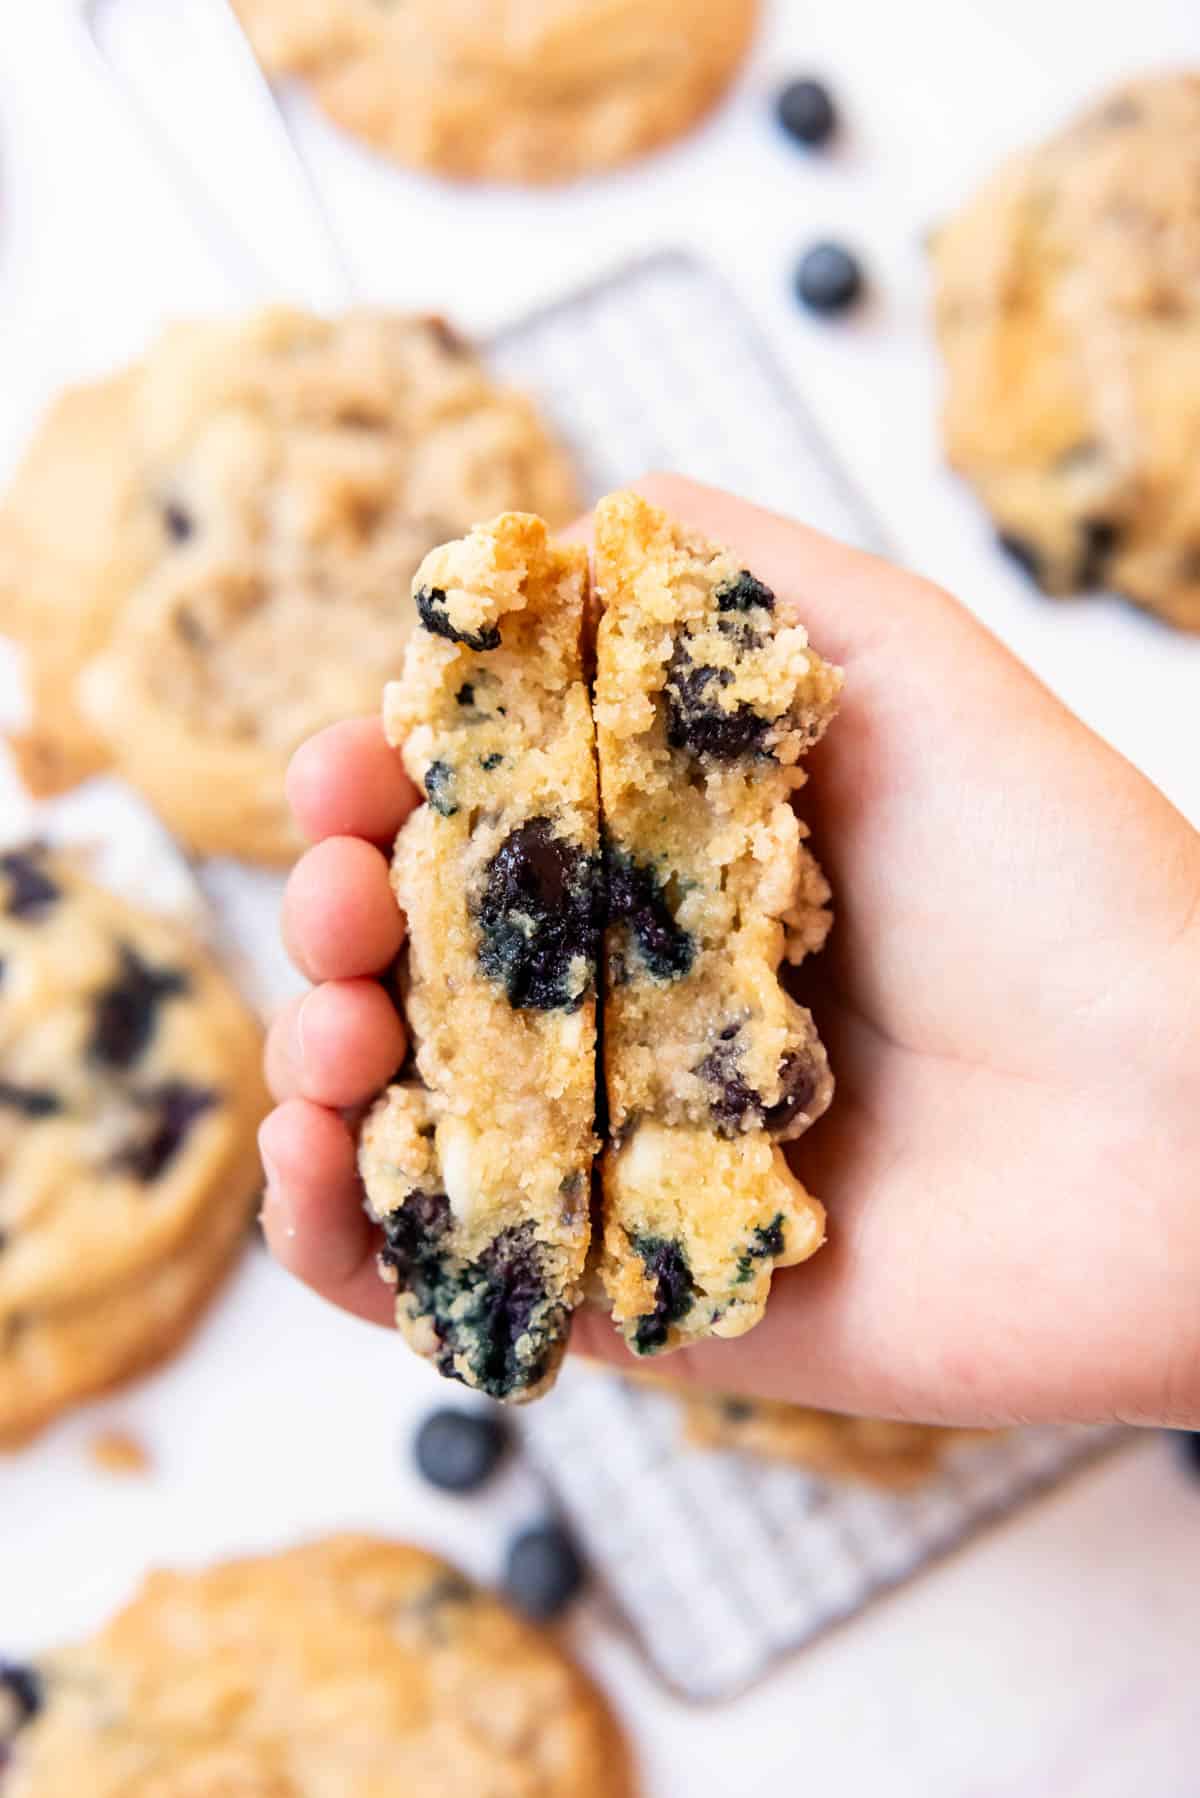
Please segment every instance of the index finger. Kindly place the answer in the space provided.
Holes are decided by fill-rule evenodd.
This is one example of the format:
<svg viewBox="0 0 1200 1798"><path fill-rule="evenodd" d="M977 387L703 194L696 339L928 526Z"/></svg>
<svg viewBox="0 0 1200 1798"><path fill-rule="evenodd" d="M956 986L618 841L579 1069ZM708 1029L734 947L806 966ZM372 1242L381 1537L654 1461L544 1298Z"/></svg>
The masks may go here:
<svg viewBox="0 0 1200 1798"><path fill-rule="evenodd" d="M400 826L420 798L404 770L398 752L387 743L379 718L359 718L332 725L309 739L292 756L286 779L287 798L301 831L313 844L331 837L360 837L389 848Z"/></svg>

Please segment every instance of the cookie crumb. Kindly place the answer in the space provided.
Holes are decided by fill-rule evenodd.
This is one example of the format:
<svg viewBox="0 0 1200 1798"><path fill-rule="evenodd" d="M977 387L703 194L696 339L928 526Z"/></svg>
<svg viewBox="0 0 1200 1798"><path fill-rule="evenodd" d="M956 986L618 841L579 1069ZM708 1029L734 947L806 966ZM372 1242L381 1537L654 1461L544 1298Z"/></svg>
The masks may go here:
<svg viewBox="0 0 1200 1798"><path fill-rule="evenodd" d="M118 1429L99 1431L91 1439L88 1445L89 1456L96 1467L105 1472L117 1475L142 1475L149 1472L152 1464L151 1457L144 1443L130 1432Z"/></svg>

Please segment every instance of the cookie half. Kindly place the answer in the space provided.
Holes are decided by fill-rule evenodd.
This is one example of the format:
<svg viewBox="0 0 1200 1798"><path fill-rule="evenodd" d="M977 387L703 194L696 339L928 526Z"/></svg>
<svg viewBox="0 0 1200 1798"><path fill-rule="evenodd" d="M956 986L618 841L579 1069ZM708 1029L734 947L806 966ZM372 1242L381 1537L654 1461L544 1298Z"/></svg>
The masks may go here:
<svg viewBox="0 0 1200 1798"><path fill-rule="evenodd" d="M779 965L822 945L828 927L827 890L791 801L804 779L799 763L834 715L842 681L771 592L727 550L685 531L634 494L604 499L596 510L596 577L600 607L595 702L607 873L604 1053L609 1138L602 1160L604 1243L600 1271L616 1320L634 1351L651 1355L705 1335L739 1336L762 1317L773 1267L801 1262L823 1241L823 1212L790 1169L778 1143L803 1131L829 1106L833 1080L811 1016L780 984Z"/></svg>
<svg viewBox="0 0 1200 1798"><path fill-rule="evenodd" d="M908 1489L934 1476L945 1454L954 1444L979 1437L984 1432L840 1415L784 1403L705 1393L688 1395L683 1401L686 1440L696 1447L742 1453L794 1464L830 1480L850 1480L887 1489Z"/></svg>
<svg viewBox="0 0 1200 1798"><path fill-rule="evenodd" d="M523 1400L552 1381L579 1297L590 1232L591 1169L595 1151L596 972L601 876L594 735L582 655L587 563L583 549L553 545L540 518L509 513L427 556L413 584L421 625L408 646L402 678L385 695L385 727L426 798L398 835L391 874L398 903L409 922L403 993L415 1052L415 1074L391 1086L368 1115L361 1135L360 1164L370 1214L385 1232L381 1268L397 1288L397 1321L413 1346L444 1372L497 1398Z"/></svg>
<svg viewBox="0 0 1200 1798"><path fill-rule="evenodd" d="M201 1572L154 1573L131 1603L91 1640L17 1669L7 1662L0 1680L0 1752L6 1798L57 1798L74 1791L92 1798L156 1798L193 1793L231 1798L392 1798L398 1791L419 1798L488 1793L490 1798L633 1798L628 1758L614 1719L599 1694L547 1635L519 1619L452 1567L417 1548L359 1536L340 1536L263 1558L231 1562Z"/></svg>

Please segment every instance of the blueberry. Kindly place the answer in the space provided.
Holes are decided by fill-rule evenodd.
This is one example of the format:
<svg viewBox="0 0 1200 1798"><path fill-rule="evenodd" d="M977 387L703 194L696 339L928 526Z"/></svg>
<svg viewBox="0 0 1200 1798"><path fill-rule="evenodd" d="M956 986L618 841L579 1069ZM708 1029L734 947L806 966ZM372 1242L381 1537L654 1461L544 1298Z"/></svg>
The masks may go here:
<svg viewBox="0 0 1200 1798"><path fill-rule="evenodd" d="M785 1242L783 1228L783 1214L779 1213L768 1226L757 1227L752 1233L747 1249L739 1258L735 1283L740 1284L750 1279L755 1261L776 1257L783 1253Z"/></svg>
<svg viewBox="0 0 1200 1798"><path fill-rule="evenodd" d="M633 1346L639 1354L649 1354L667 1345L670 1326L684 1316L690 1307L695 1286L685 1255L678 1243L660 1237L640 1236L632 1239L632 1246L642 1260L646 1275L655 1287L654 1309L638 1319Z"/></svg>
<svg viewBox="0 0 1200 1798"><path fill-rule="evenodd" d="M506 1447L506 1432L499 1419L486 1413L443 1408L431 1413L422 1423L415 1438L414 1453L419 1472L432 1485L444 1491L460 1493L472 1492L484 1485L496 1469Z"/></svg>
<svg viewBox="0 0 1200 1798"><path fill-rule="evenodd" d="M833 315L848 310L862 294L864 284L862 270L857 258L847 249L833 242L819 242L804 252L797 267L795 277L795 292L801 303L812 312L823 315Z"/></svg>
<svg viewBox="0 0 1200 1798"><path fill-rule="evenodd" d="M1182 1463L1187 1470L1200 1478L1200 1432L1182 1432L1177 1432L1178 1446Z"/></svg>
<svg viewBox="0 0 1200 1798"><path fill-rule="evenodd" d="M761 742L770 722L743 702L727 710L718 703L716 692L733 681L731 669L695 663L681 641L673 651L664 688L668 722L667 733L669 745L717 760L728 761L761 755Z"/></svg>
<svg viewBox="0 0 1200 1798"><path fill-rule="evenodd" d="M4 1709L0 1708L0 1739L32 1720L42 1708L44 1701L44 1689L41 1677L34 1668L0 1659L0 1706L7 1700L8 1708L15 1711L15 1718L9 1720L4 1717Z"/></svg>
<svg viewBox="0 0 1200 1798"><path fill-rule="evenodd" d="M61 1101L53 1091L47 1088L24 1087L0 1079L0 1109L13 1110L31 1120L45 1118L59 1113L63 1107Z"/></svg>
<svg viewBox="0 0 1200 1798"><path fill-rule="evenodd" d="M1043 559L1036 546L1027 539L1015 533L1000 530L996 540L999 548L1036 584L1040 585L1044 582L1045 571Z"/></svg>
<svg viewBox="0 0 1200 1798"><path fill-rule="evenodd" d="M90 1059L112 1068L127 1068L135 1062L150 1042L156 1026L158 1005L167 998L178 996L188 990L187 976L180 971L155 969L144 963L132 946L121 945L121 972L112 985L97 995L88 1052Z"/></svg>
<svg viewBox="0 0 1200 1798"><path fill-rule="evenodd" d="M162 508L163 525L172 542L181 543L187 541L194 533L195 526L192 518L185 508L175 501L167 501Z"/></svg>
<svg viewBox="0 0 1200 1798"><path fill-rule="evenodd" d="M837 125L837 117L829 90L822 84L810 77L791 81L779 92L776 102L776 116L783 129L796 141L810 147L821 147L831 138Z"/></svg>
<svg viewBox="0 0 1200 1798"><path fill-rule="evenodd" d="M427 768L424 781L427 800L431 807L442 816L449 817L457 814L459 808L453 801L452 790L456 773L452 766L442 760L434 760Z"/></svg>
<svg viewBox="0 0 1200 1798"><path fill-rule="evenodd" d="M572 1540L562 1526L551 1522L522 1531L510 1544L507 1557L504 1584L508 1597L523 1614L537 1622L549 1621L562 1613L582 1587L585 1577L584 1565Z"/></svg>
<svg viewBox="0 0 1200 1798"><path fill-rule="evenodd" d="M754 1416L754 1408L751 1402L744 1399L730 1396L722 1396L719 1401L720 1411L726 1422L735 1425L747 1422Z"/></svg>
<svg viewBox="0 0 1200 1798"><path fill-rule="evenodd" d="M182 1082L168 1082L136 1096L137 1103L151 1113L150 1127L144 1138L120 1151L116 1158L116 1165L147 1184L159 1177L182 1147L196 1119L218 1102L217 1094L211 1090L194 1087Z"/></svg>
<svg viewBox="0 0 1200 1798"><path fill-rule="evenodd" d="M669 980L688 974L694 959L695 947L692 937L676 923L660 883L651 869L623 852L609 847L606 858L606 894L607 916L611 925L626 925L632 934L645 967L656 979ZM616 957L610 954L610 975Z"/></svg>
<svg viewBox="0 0 1200 1798"><path fill-rule="evenodd" d="M782 1132L802 1112L807 1111L816 1095L818 1081L815 1066L801 1051L793 1051L786 1056L779 1068L780 1098L762 1112L764 1128L773 1133Z"/></svg>
<svg viewBox="0 0 1200 1798"><path fill-rule="evenodd" d="M5 909L9 917L34 918L61 898L61 890L46 874L39 863L44 851L37 846L24 850L16 850L0 854L0 873L8 878L9 888Z"/></svg>
<svg viewBox="0 0 1200 1798"><path fill-rule="evenodd" d="M442 588L421 588L416 595L416 604L421 623L427 631L478 652L484 652L499 647L501 639L498 627L488 625L477 633L459 632L448 618L446 593Z"/></svg>
<svg viewBox="0 0 1200 1798"><path fill-rule="evenodd" d="M735 577L715 588L714 596L719 613L746 612L758 606L772 612L776 601L774 592L747 570L743 570Z"/></svg>
<svg viewBox="0 0 1200 1798"><path fill-rule="evenodd" d="M1095 517L1084 521L1080 528L1080 555L1075 577L1076 586L1085 591L1102 586L1106 578L1111 560L1120 547L1122 533L1119 526L1111 520Z"/></svg>
<svg viewBox="0 0 1200 1798"><path fill-rule="evenodd" d="M599 933L599 886L596 865L580 846L557 836L548 818L535 816L509 833L486 869L482 895L475 910L481 933L478 954L484 972L503 983L510 1004L515 1008L576 1010L593 984ZM580 961L587 972L580 980Z"/></svg>

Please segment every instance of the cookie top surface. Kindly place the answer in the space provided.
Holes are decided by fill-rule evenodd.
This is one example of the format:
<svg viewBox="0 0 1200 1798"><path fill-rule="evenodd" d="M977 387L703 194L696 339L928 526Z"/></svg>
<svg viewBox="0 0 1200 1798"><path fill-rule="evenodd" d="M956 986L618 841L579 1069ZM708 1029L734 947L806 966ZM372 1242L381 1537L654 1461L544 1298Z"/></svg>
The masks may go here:
<svg viewBox="0 0 1200 1798"><path fill-rule="evenodd" d="M0 523L0 579L15 632L29 651L35 725L22 745L26 775L44 790L110 758L142 788L180 835L199 850L287 860L298 846L282 797L282 773L291 750L316 728L374 707L382 683L395 672L413 615L407 593L414 569L430 547L509 504L531 504L562 523L576 504L570 468L528 400L492 381L477 357L440 319L361 311L330 320L276 308L239 321L175 326L124 377L68 396L52 411L19 472ZM97 480L78 530L74 494Z"/></svg>
<svg viewBox="0 0 1200 1798"><path fill-rule="evenodd" d="M718 98L746 51L758 14L757 0L708 0L702 8L677 0L412 0L397 8L368 0L236 0L236 8L267 70L299 75L310 84L319 102L338 122L401 161L458 177L541 182L568 178L624 161L686 131Z"/></svg>
<svg viewBox="0 0 1200 1798"><path fill-rule="evenodd" d="M4 1798L51 1798L73 1790L97 1798L397 1798L627 1798L631 1791L618 1732L598 1695L550 1641L441 1561L415 1548L350 1535L197 1573L156 1573L129 1606L90 1642L53 1656L28 1672L40 1708L11 1739Z"/></svg>
<svg viewBox="0 0 1200 1798"><path fill-rule="evenodd" d="M134 908L80 876L66 860L36 849L0 852L0 1329L46 1309L64 1311L143 1274L186 1242L213 1208L231 1206L244 1215L255 1177L254 1133L266 1106L259 1068L262 1041L258 1024L198 944L178 925Z"/></svg>
<svg viewBox="0 0 1200 1798"><path fill-rule="evenodd" d="M934 247L937 329L947 369L944 428L950 461L972 482L991 512L1004 545L1052 594L1106 587L1188 628L1200 628L1200 498L1193 475L1200 444L1200 73L1145 79L1116 90L1047 142L1010 160L938 235Z"/></svg>

